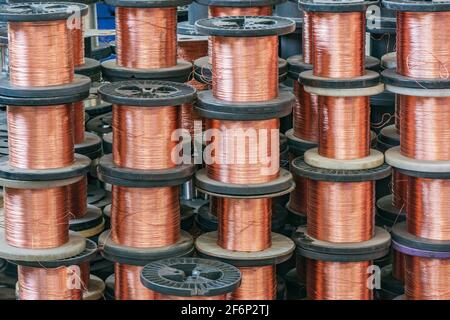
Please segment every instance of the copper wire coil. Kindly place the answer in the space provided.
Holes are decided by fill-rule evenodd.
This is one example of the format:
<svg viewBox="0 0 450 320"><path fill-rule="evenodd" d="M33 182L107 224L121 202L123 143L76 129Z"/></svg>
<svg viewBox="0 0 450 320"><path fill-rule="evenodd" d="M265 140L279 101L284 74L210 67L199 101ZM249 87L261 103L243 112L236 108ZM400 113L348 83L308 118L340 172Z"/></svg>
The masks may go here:
<svg viewBox="0 0 450 320"><path fill-rule="evenodd" d="M177 52L178 58L189 62L193 62L197 59L201 58L208 55L208 40L193 40L187 39L189 40L182 40L178 41L178 47Z"/></svg>
<svg viewBox="0 0 450 320"><path fill-rule="evenodd" d="M371 261L356 262L336 262L307 259L307 298L311 300L373 300L373 293L367 284L369 276L368 269L372 263Z"/></svg>
<svg viewBox="0 0 450 320"><path fill-rule="evenodd" d="M213 49L212 56L212 93L218 99L235 102L260 102L275 99L278 95L278 36L267 36L265 37L213 37L212 44Z"/></svg>
<svg viewBox="0 0 450 320"><path fill-rule="evenodd" d="M450 180L444 179L432 179L409 177L407 189L407 226L408 232L419 237L436 240L450 240Z"/></svg>
<svg viewBox="0 0 450 320"><path fill-rule="evenodd" d="M177 7L163 8L138 8L116 7L116 42L117 64L122 67L141 69L147 69L168 68L177 65Z"/></svg>
<svg viewBox="0 0 450 320"><path fill-rule="evenodd" d="M87 291L89 286L90 276L90 261L86 261L78 265L80 272L81 287L83 291Z"/></svg>
<svg viewBox="0 0 450 320"><path fill-rule="evenodd" d="M84 37L84 26L83 19L80 19L80 23L77 27L71 28L69 30L71 36L73 51L73 62L75 67L77 67L81 66L85 64L85 59L84 54L85 56Z"/></svg>
<svg viewBox="0 0 450 320"><path fill-rule="evenodd" d="M302 50L303 62L307 64L313 64L313 55L314 55L312 35L312 15L308 12L303 10L302 38Z"/></svg>
<svg viewBox="0 0 450 320"><path fill-rule="evenodd" d="M393 169L392 172L392 205L396 208L404 212L406 211L407 191L408 177L397 170Z"/></svg>
<svg viewBox="0 0 450 320"><path fill-rule="evenodd" d="M450 19L450 12L397 12L397 72L402 75L415 78L430 79L448 79L450 76L450 26L448 22Z"/></svg>
<svg viewBox="0 0 450 320"><path fill-rule="evenodd" d="M66 202L66 187L61 187L42 189L16 189L4 187L4 205L5 233L6 241L9 245L22 248L37 249L55 248L64 245L69 239L68 235L69 229L69 217Z"/></svg>
<svg viewBox="0 0 450 320"><path fill-rule="evenodd" d="M308 215L307 226L307 231L310 236L320 240L338 243L350 243L366 241L372 238L374 234L374 222L375 186L374 181L354 182L339 182L319 181L309 179L308 184L307 215Z"/></svg>
<svg viewBox="0 0 450 320"><path fill-rule="evenodd" d="M396 279L402 282L404 281L405 267L405 255L397 250L393 250L392 267L392 276Z"/></svg>
<svg viewBox="0 0 450 320"><path fill-rule="evenodd" d="M314 44L313 53L313 73L317 76L329 78L351 78L361 76L365 73L365 43L366 21L365 12L341 12L337 13L323 12L310 13L312 26L312 40Z"/></svg>
<svg viewBox="0 0 450 320"><path fill-rule="evenodd" d="M185 297L169 295L160 294L156 294L157 296L156 300L227 300L227 296L225 295L211 296L199 296Z"/></svg>
<svg viewBox="0 0 450 320"><path fill-rule="evenodd" d="M401 95L399 99L401 124L400 122L400 146L402 155L419 160L450 160L450 145L448 142L450 139L450 97L425 97L405 96Z"/></svg>
<svg viewBox="0 0 450 320"><path fill-rule="evenodd" d="M22 266L18 265L18 282L19 286L18 294L20 300L82 300L82 292L81 288L72 288L67 284L72 283L71 279L76 276L73 269L69 267L49 268L38 268Z"/></svg>
<svg viewBox="0 0 450 320"><path fill-rule="evenodd" d="M450 259L439 259L405 255L405 295L408 300L450 300Z"/></svg>
<svg viewBox="0 0 450 320"><path fill-rule="evenodd" d="M72 131L72 126L70 118L71 106L69 105L58 105L46 107L7 107L8 123L8 133L9 161L10 165L17 168L30 169L45 169L60 168L68 166L72 164L74 160L74 151Z"/></svg>
<svg viewBox="0 0 450 320"><path fill-rule="evenodd" d="M76 144L80 144L84 142L85 136L85 118L84 103L85 102L81 101L80 102L76 102L72 104L71 109L71 115L73 130L73 143Z"/></svg>
<svg viewBox="0 0 450 320"><path fill-rule="evenodd" d="M300 255L296 255L296 272L298 279L300 283L305 284L306 282L306 275L307 259L304 257Z"/></svg>
<svg viewBox="0 0 450 320"><path fill-rule="evenodd" d="M228 250L244 252L250 252L263 251L271 246L271 230L272 202L272 198L254 199L220 198L215 200L221 203L216 206L218 221L219 219L218 230L218 245Z"/></svg>
<svg viewBox="0 0 450 320"><path fill-rule="evenodd" d="M74 69L72 49L72 44L66 20L57 20L53 21L31 22L8 22L9 50L9 75L12 85L36 87L59 85L70 83L74 80Z"/></svg>
<svg viewBox="0 0 450 320"><path fill-rule="evenodd" d="M210 119L208 122L208 128L218 133L211 143L211 155L213 159L212 163L207 165L207 173L209 177L215 180L228 183L243 184L255 184L269 182L279 177L279 119L273 119L257 121L234 121Z"/></svg>
<svg viewBox="0 0 450 320"><path fill-rule="evenodd" d="M177 141L172 141L171 136L174 131L178 128L179 118L179 111L178 106L158 107L147 108L121 105L113 105L113 115L112 122L114 142L113 145L113 160L115 164L121 167L146 170L157 169L165 169L177 166L172 157L172 151L177 145Z"/></svg>
<svg viewBox="0 0 450 320"><path fill-rule="evenodd" d="M115 279L115 300L156 300L158 296L157 293L143 286L140 280L140 276L143 266L137 266L115 263L114 266L115 271L114 275Z"/></svg>
<svg viewBox="0 0 450 320"><path fill-rule="evenodd" d="M77 182L67 186L67 198L68 212L70 219L78 219L84 217L87 211L87 176L85 175L81 180Z"/></svg>
<svg viewBox="0 0 450 320"><path fill-rule="evenodd" d="M319 96L319 136L318 151L320 155L329 158L345 160L357 159L367 157L370 153L370 114L369 97L333 97Z"/></svg>
<svg viewBox="0 0 450 320"><path fill-rule="evenodd" d="M294 84L295 104L293 110L293 133L295 137L313 142L318 142L319 136L319 124L318 120L319 116L319 97L316 95L307 93L302 85L295 81Z"/></svg>
<svg viewBox="0 0 450 320"><path fill-rule="evenodd" d="M143 188L132 188L117 186L112 186L112 193L111 218L111 236L113 241L121 245L137 248L153 248L162 247L175 244L180 239L180 218L179 187Z"/></svg>
<svg viewBox="0 0 450 320"><path fill-rule="evenodd" d="M241 283L240 287L230 294L230 300L275 300L276 298L277 285L276 278L275 266L271 265L270 266L254 267L239 267L241 274Z"/></svg>
<svg viewBox="0 0 450 320"><path fill-rule="evenodd" d="M400 99L401 95L396 94L395 97L395 118L394 123L397 134L401 135L400 134L400 130L401 116L401 110Z"/></svg>
<svg viewBox="0 0 450 320"><path fill-rule="evenodd" d="M296 185L295 189L291 192L290 196L289 205L289 209L302 214L307 215L307 197L308 179L293 174L293 179Z"/></svg>

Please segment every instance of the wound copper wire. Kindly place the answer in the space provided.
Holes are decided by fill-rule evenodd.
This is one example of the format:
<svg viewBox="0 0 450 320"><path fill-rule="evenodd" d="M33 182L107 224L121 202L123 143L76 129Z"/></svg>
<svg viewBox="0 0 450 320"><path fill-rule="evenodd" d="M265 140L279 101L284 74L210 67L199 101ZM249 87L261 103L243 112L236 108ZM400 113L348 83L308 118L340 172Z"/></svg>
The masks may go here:
<svg viewBox="0 0 450 320"><path fill-rule="evenodd" d="M365 12L341 12L337 13L323 12L311 12L312 34L312 42L314 43L313 54L313 71L314 75L329 78L352 78L364 75L365 63L365 41L366 23Z"/></svg>
<svg viewBox="0 0 450 320"><path fill-rule="evenodd" d="M409 233L422 238L437 240L450 240L450 180L444 179L433 179L409 177L407 189L407 228Z"/></svg>
<svg viewBox="0 0 450 320"><path fill-rule="evenodd" d="M277 287L276 278L275 266L271 265L270 266L254 267L239 267L241 274L241 283L240 287L230 294L230 300L275 300Z"/></svg>
<svg viewBox="0 0 450 320"><path fill-rule="evenodd" d="M115 263L114 265L115 273L115 300L157 300L157 293L143 286L140 279L140 275L143 268L143 266L138 266Z"/></svg>
<svg viewBox="0 0 450 320"><path fill-rule="evenodd" d="M216 37L212 38L212 70L213 74L212 81L212 93L218 99L235 102L260 102L275 99L278 95L278 36L256 37Z"/></svg>
<svg viewBox="0 0 450 320"><path fill-rule="evenodd" d="M71 36L73 51L73 62L75 67L81 66L85 64L85 59L84 54L85 56L84 37L84 26L83 19L80 19L80 22L78 26L69 29Z"/></svg>
<svg viewBox="0 0 450 320"><path fill-rule="evenodd" d="M312 16L309 12L303 11L303 15L302 36L302 50L303 62L307 64L313 64L314 52L313 48L312 31Z"/></svg>
<svg viewBox="0 0 450 320"><path fill-rule="evenodd" d="M8 22L9 50L9 75L12 85L37 87L67 84L72 82L74 78L74 69L72 49L72 44L66 20L58 20L54 21L26 22Z"/></svg>
<svg viewBox="0 0 450 320"><path fill-rule="evenodd" d="M87 184L88 184L86 175L84 175L82 179L77 182L67 186L67 198L68 212L70 219L78 219L84 217L87 211Z"/></svg>
<svg viewBox="0 0 450 320"><path fill-rule="evenodd" d="M17 189L5 187L4 192L5 237L8 244L15 247L34 249L56 248L66 243L69 239L68 233L69 229L68 218L69 217L66 202L66 187L58 187L42 189Z"/></svg>
<svg viewBox="0 0 450 320"><path fill-rule="evenodd" d="M264 183L276 179L279 174L279 119L273 119L257 121L234 121L210 119L208 122L209 128L217 133L211 143L211 153L213 160L211 164L207 165L207 173L209 177L215 180L228 183L245 184L251 184Z"/></svg>
<svg viewBox="0 0 450 320"><path fill-rule="evenodd" d="M85 138L85 118L84 103L85 102L81 101L80 102L76 102L72 104L71 109L71 115L73 130L73 141L74 145L83 143Z"/></svg>
<svg viewBox="0 0 450 320"><path fill-rule="evenodd" d="M307 93L302 85L295 81L294 84L295 104L293 110L293 134L298 138L309 141L318 142L319 136L319 125L318 121L319 117L319 97L316 95Z"/></svg>
<svg viewBox="0 0 450 320"><path fill-rule="evenodd" d="M82 289L76 287L72 288L68 284L72 283L71 278L76 276L73 269L68 267L50 268L38 268L22 266L18 265L19 300L82 300Z"/></svg>
<svg viewBox="0 0 450 320"><path fill-rule="evenodd" d="M143 188L132 188L117 186L112 186L112 193L111 218L111 236L113 241L121 245L137 248L155 248L167 246L175 244L180 239L180 218L179 187Z"/></svg>
<svg viewBox="0 0 450 320"><path fill-rule="evenodd" d="M174 67L177 63L177 7L163 8L138 8L116 7L116 42L117 64L122 67L141 69L153 69Z"/></svg>
<svg viewBox="0 0 450 320"><path fill-rule="evenodd" d="M430 79L448 79L450 76L450 25L448 22L450 19L450 12L397 12L397 72L402 75L415 78Z"/></svg>
<svg viewBox="0 0 450 320"><path fill-rule="evenodd" d="M374 207L375 203L374 186L374 181L354 182L339 182L319 181L310 179L308 182L308 188L307 211L308 215L307 228L308 235L320 240L338 243L360 242L369 240L374 236Z"/></svg>
<svg viewBox="0 0 450 320"><path fill-rule="evenodd" d="M392 205L396 208L404 212L406 211L407 191L408 177L397 170L393 169L392 172Z"/></svg>
<svg viewBox="0 0 450 320"><path fill-rule="evenodd" d="M405 265L405 255L397 250L393 250L392 259L392 276L396 279L402 282L404 281Z"/></svg>
<svg viewBox="0 0 450 320"><path fill-rule="evenodd" d="M333 97L319 96L319 134L318 153L324 157L342 160L348 160L366 157L370 154L370 114L369 97Z"/></svg>
<svg viewBox="0 0 450 320"><path fill-rule="evenodd" d="M121 167L146 170L171 168L177 166L172 157L172 150L177 146L177 141L172 141L171 134L178 128L179 114L178 106L158 107L153 107L149 108L120 105L113 105L113 117L112 122L114 142L113 145L113 160L115 164Z"/></svg>
<svg viewBox="0 0 450 320"><path fill-rule="evenodd" d="M84 262L83 262L78 265L80 273L80 275L81 287L83 291L87 291L89 286L90 276L90 261L86 261Z"/></svg>
<svg viewBox="0 0 450 320"><path fill-rule="evenodd" d="M16 106L7 108L8 120L8 133L9 161L10 165L17 168L30 169L46 169L67 167L73 163L74 159L74 151L71 120L70 116L71 106L69 105L57 105L46 107L21 107Z"/></svg>
<svg viewBox="0 0 450 320"><path fill-rule="evenodd" d="M272 6L244 7L229 7L213 6L209 6L208 9L209 17L213 17L236 16L271 16L273 11Z"/></svg>
<svg viewBox="0 0 450 320"><path fill-rule="evenodd" d="M402 155L419 160L450 160L450 145L448 142L450 139L450 97L425 97L405 96L401 95L399 99L401 124L400 122L400 146Z"/></svg>
<svg viewBox="0 0 450 320"><path fill-rule="evenodd" d="M216 206L218 221L219 219L218 230L218 245L223 248L228 250L244 252L250 252L263 251L271 246L271 230L272 202L271 198L254 199L220 198L215 200L221 203Z"/></svg>
<svg viewBox="0 0 450 320"><path fill-rule="evenodd" d="M296 185L295 189L291 192L290 196L289 205L289 209L298 213L302 214L306 216L307 212L307 195L308 179L299 176L293 173L293 179Z"/></svg>
<svg viewBox="0 0 450 320"><path fill-rule="evenodd" d="M395 116L394 123L397 134L401 135L400 134L400 130L401 116L401 110L400 99L401 95L396 94L395 97Z"/></svg>
<svg viewBox="0 0 450 320"><path fill-rule="evenodd" d="M368 282L369 275L368 270L372 263L371 261L355 262L341 262L323 261L307 259L307 297L311 300L373 300L373 291L369 289Z"/></svg>
<svg viewBox="0 0 450 320"><path fill-rule="evenodd" d="M179 40L178 45L177 52L178 58L189 62L193 62L197 59L204 57L208 54L208 40L196 40L188 39L186 40Z"/></svg>
<svg viewBox="0 0 450 320"><path fill-rule="evenodd" d="M450 300L450 259L437 259L405 255L405 295L408 300Z"/></svg>

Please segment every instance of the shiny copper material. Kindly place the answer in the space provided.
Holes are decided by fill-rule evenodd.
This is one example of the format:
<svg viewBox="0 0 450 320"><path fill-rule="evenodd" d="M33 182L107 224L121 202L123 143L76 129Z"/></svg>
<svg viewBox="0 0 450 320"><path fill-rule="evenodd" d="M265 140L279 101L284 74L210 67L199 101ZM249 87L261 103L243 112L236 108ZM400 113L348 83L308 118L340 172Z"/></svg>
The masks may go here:
<svg viewBox="0 0 450 320"><path fill-rule="evenodd" d="M186 40L182 40L178 41L178 47L177 52L178 58L189 62L193 62L197 59L204 57L208 54L208 40L194 40L188 39Z"/></svg>
<svg viewBox="0 0 450 320"><path fill-rule="evenodd" d="M427 79L448 79L450 76L450 26L448 22L450 19L450 12L397 12L397 72L408 77Z"/></svg>
<svg viewBox="0 0 450 320"><path fill-rule="evenodd" d="M82 289L76 286L76 278L73 282L70 280L77 277L74 269L70 267L48 268L38 268L22 266L18 265L18 294L20 300L82 300ZM73 289L69 284L75 284Z"/></svg>
<svg viewBox="0 0 450 320"><path fill-rule="evenodd" d="M90 261L86 261L78 265L80 273L81 287L83 291L87 291L88 289L90 278Z"/></svg>
<svg viewBox="0 0 450 320"><path fill-rule="evenodd" d="M17 168L30 169L43 169L60 168L68 166L74 162L74 152L71 121L70 118L70 105L57 105L46 107L7 107L8 121L8 133L9 161L10 165Z"/></svg>
<svg viewBox="0 0 450 320"><path fill-rule="evenodd" d="M57 188L37 189L22 189L4 188L4 204L5 234L7 243L12 246L21 248L38 249L53 248L61 246L68 241L68 223L69 219L66 204L66 187L55 187Z"/></svg>
<svg viewBox="0 0 450 320"><path fill-rule="evenodd" d="M302 85L295 81L294 84L295 104L293 110L293 132L295 137L312 142L318 142L319 136L319 125L318 121L319 117L319 97L316 95L307 93Z"/></svg>
<svg viewBox="0 0 450 320"><path fill-rule="evenodd" d="M117 64L122 67L141 69L148 69L167 68L177 65L177 7L163 8L138 8L116 7L116 42Z"/></svg>
<svg viewBox="0 0 450 320"><path fill-rule="evenodd" d="M342 160L347 160L363 158L370 154L370 116L369 97L331 97L319 96L319 141L318 150L319 154L325 157Z"/></svg>
<svg viewBox="0 0 450 320"><path fill-rule="evenodd" d="M367 284L369 276L368 269L372 263L371 261L357 262L338 262L322 261L307 259L307 298L311 300L373 300L373 293Z"/></svg>
<svg viewBox="0 0 450 320"><path fill-rule="evenodd" d="M257 121L232 121L211 119L208 123L210 129L214 129L217 134L211 143L211 154L214 160L212 164L207 165L207 173L209 177L215 180L228 183L243 184L253 184L264 183L276 179L279 174L279 119L273 119Z"/></svg>
<svg viewBox="0 0 450 320"><path fill-rule="evenodd" d="M212 44L212 70L213 74L212 81L212 91L214 96L218 99L235 102L260 102L275 99L278 95L278 36L268 36L266 37L213 37Z"/></svg>
<svg viewBox="0 0 450 320"><path fill-rule="evenodd" d="M312 40L314 44L313 69L314 75L329 78L352 78L364 75L365 63L365 43L366 21L365 12L341 12L337 13L323 12L310 13L312 26Z"/></svg>
<svg viewBox="0 0 450 320"><path fill-rule="evenodd" d="M113 147L113 160L116 165L129 168L146 170L171 168L176 166L172 159L172 151L177 145L177 141L172 141L171 136L173 132L178 128L179 114L178 106L158 107L145 108L141 107L118 105L113 105L113 116L112 123L114 140Z"/></svg>
<svg viewBox="0 0 450 320"><path fill-rule="evenodd" d="M273 10L271 6L245 7L230 7L208 6L209 17L237 16L271 16Z"/></svg>
<svg viewBox="0 0 450 320"><path fill-rule="evenodd" d="M307 215L307 197L308 179L293 174L293 179L296 185L295 189L291 192L290 196L289 205L289 209L302 214Z"/></svg>
<svg viewBox="0 0 450 320"><path fill-rule="evenodd" d="M302 36L302 50L303 62L307 64L313 64L313 59L314 55L312 35L312 16L309 12L303 11L303 15Z"/></svg>
<svg viewBox="0 0 450 320"><path fill-rule="evenodd" d="M269 265L271 266L253 267L239 267L241 274L241 283L240 287L230 294L230 300L275 300L277 287L276 278L275 266Z"/></svg>
<svg viewBox="0 0 450 320"><path fill-rule="evenodd" d="M189 297L173 296L169 295L157 294L157 299L155 300L226 300L227 296L226 295L212 296L197 296Z"/></svg>
<svg viewBox="0 0 450 320"><path fill-rule="evenodd" d="M397 250L393 250L392 267L392 276L396 279L402 282L404 281L405 267L405 255Z"/></svg>
<svg viewBox="0 0 450 320"><path fill-rule="evenodd" d="M408 177L397 170L393 169L392 172L392 205L399 210L404 212L406 211L407 191Z"/></svg>
<svg viewBox="0 0 450 320"><path fill-rule="evenodd" d="M140 276L143 266L137 266L115 263L115 300L156 300L158 295L157 293L150 290L143 286L140 280Z"/></svg>
<svg viewBox="0 0 450 320"><path fill-rule="evenodd" d="M408 232L419 237L436 240L450 240L450 180L444 179L432 179L408 177L407 208L407 226Z"/></svg>
<svg viewBox="0 0 450 320"><path fill-rule="evenodd" d="M450 97L425 97L405 96L401 95L399 99L400 107L400 116L401 120L400 127L400 142L401 152L404 156L420 160L450 160L450 125Z"/></svg>
<svg viewBox="0 0 450 320"><path fill-rule="evenodd" d="M221 198L216 200L222 202L216 207L218 220L221 222L218 225L218 242L219 246L228 250L244 252L248 252L263 251L271 246L271 228L272 202L271 198L252 199Z"/></svg>
<svg viewBox="0 0 450 320"><path fill-rule="evenodd" d="M375 186L373 181L357 182L340 182L318 181L309 179L308 184L307 214L308 216L307 227L307 231L309 235L317 239L337 243L359 242L366 241L372 238L374 233L374 224Z"/></svg>
<svg viewBox="0 0 450 320"><path fill-rule="evenodd" d="M73 62L75 67L81 66L85 64L85 59L84 54L85 56L84 37L84 26L83 19L80 19L80 23L79 26L72 28L69 29L70 35L71 33L73 52Z"/></svg>
<svg viewBox="0 0 450 320"><path fill-rule="evenodd" d="M450 300L450 259L437 259L405 255L405 295L408 300Z"/></svg>
<svg viewBox="0 0 450 320"><path fill-rule="evenodd" d="M85 136L85 118L84 103L85 102L81 101L80 102L76 102L72 104L71 109L71 115L73 130L73 143L76 144L80 144L84 142Z"/></svg>
<svg viewBox="0 0 450 320"><path fill-rule="evenodd" d="M78 219L84 217L87 211L87 176L85 175L81 180L77 182L67 186L67 202L69 213L70 219Z"/></svg>
<svg viewBox="0 0 450 320"><path fill-rule="evenodd" d="M401 109L400 100L401 95L396 94L395 97L395 123L394 121L395 128L397 133L400 134L401 113Z"/></svg>
<svg viewBox="0 0 450 320"><path fill-rule="evenodd" d="M180 218L179 187L143 188L130 188L118 186L112 186L112 193L111 218L111 236L113 241L119 244L136 248L153 248L162 247L174 244L179 240L180 234Z"/></svg>
<svg viewBox="0 0 450 320"><path fill-rule="evenodd" d="M72 49L72 44L66 20L58 20L54 21L32 22L8 22L9 48L9 73L11 84L19 86L29 86L36 87L58 85L70 83L74 80L74 69Z"/></svg>

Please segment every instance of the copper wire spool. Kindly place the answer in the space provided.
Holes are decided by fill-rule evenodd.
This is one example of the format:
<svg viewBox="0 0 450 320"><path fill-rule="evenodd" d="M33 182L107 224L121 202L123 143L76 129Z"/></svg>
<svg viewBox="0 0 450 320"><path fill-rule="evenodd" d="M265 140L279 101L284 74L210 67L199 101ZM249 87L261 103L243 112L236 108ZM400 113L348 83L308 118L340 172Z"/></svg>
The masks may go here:
<svg viewBox="0 0 450 320"><path fill-rule="evenodd" d="M235 102L260 102L275 99L278 95L278 36L256 37L217 37L212 37L212 70L213 74L212 81L212 93L218 99Z"/></svg>
<svg viewBox="0 0 450 320"><path fill-rule="evenodd" d="M263 251L271 246L271 228L272 202L271 198L255 199L220 198L216 200L221 203L216 206L218 220L221 222L218 225L218 245L223 248L234 251L247 252Z"/></svg>
<svg viewBox="0 0 450 320"><path fill-rule="evenodd" d="M450 141L450 97L425 97L405 96L401 95L399 99L401 124L400 122L400 146L402 155L419 160L450 160L450 144L447 142Z"/></svg>
<svg viewBox="0 0 450 320"><path fill-rule="evenodd" d="M153 69L174 67L177 63L177 7L163 8L136 8L116 7L116 42L117 64L122 67L140 69Z"/></svg>
<svg viewBox="0 0 450 320"><path fill-rule="evenodd" d="M70 282L70 278L76 276L71 268L66 267L52 268L38 268L22 266L18 265L19 300L82 300L82 290L78 288L71 289L68 285Z"/></svg>
<svg viewBox="0 0 450 320"><path fill-rule="evenodd" d="M341 12L337 13L323 12L311 12L312 36L312 42L314 43L313 70L314 75L329 78L351 78L361 76L365 73L365 46L366 16L366 12Z"/></svg>
<svg viewBox="0 0 450 320"><path fill-rule="evenodd" d="M68 219L69 219L66 203L66 187L61 187L42 189L16 189L4 187L4 205L5 233L6 241L9 245L20 248L37 249L55 248L61 246L66 243L69 239L68 233L69 229Z"/></svg>
<svg viewBox="0 0 450 320"><path fill-rule="evenodd" d="M314 55L312 35L312 15L308 12L303 10L302 38L302 50L303 62L307 64L313 64L313 59Z"/></svg>
<svg viewBox="0 0 450 320"><path fill-rule="evenodd" d="M402 282L404 281L405 265L405 255L397 250L393 250L392 267L392 276L396 279Z"/></svg>
<svg viewBox="0 0 450 320"><path fill-rule="evenodd" d="M211 153L214 160L212 164L207 165L207 173L209 177L215 180L227 183L244 184L255 184L268 182L278 178L279 172L279 119L274 119L255 121L234 121L210 119L208 129L219 130L221 137L215 137L211 143L213 144Z"/></svg>
<svg viewBox="0 0 450 320"><path fill-rule="evenodd" d="M320 240L338 243L350 243L366 241L372 238L374 234L374 224L375 186L374 181L354 182L339 182L319 181L309 179L308 185L307 214L308 212L307 229L308 235Z"/></svg>
<svg viewBox="0 0 450 320"><path fill-rule="evenodd" d="M450 259L437 259L405 255L405 295L408 300L450 300Z"/></svg>
<svg viewBox="0 0 450 320"><path fill-rule="evenodd" d="M115 300L157 300L158 294L148 289L141 284L140 277L141 272L143 268L142 266L137 266L115 263L115 274Z"/></svg>
<svg viewBox="0 0 450 320"><path fill-rule="evenodd" d="M72 43L67 25L67 20L58 20L54 21L30 22L8 22L9 52L9 75L12 85L36 87L59 85L70 83L74 80L74 69L72 49Z"/></svg>
<svg viewBox="0 0 450 320"><path fill-rule="evenodd" d="M190 62L194 62L195 60L205 56L208 54L208 40L193 40L189 39L184 41L178 41L178 47L177 52L178 58Z"/></svg>
<svg viewBox="0 0 450 320"><path fill-rule="evenodd" d="M354 262L340 262L322 261L307 259L307 297L311 300L373 300L373 292L369 289L367 284L368 276L368 268L372 265L372 261Z"/></svg>
<svg viewBox="0 0 450 320"><path fill-rule="evenodd" d="M404 175L397 170L393 169L392 172L392 205L396 208L404 212L406 209L407 194L408 176Z"/></svg>
<svg viewBox="0 0 450 320"><path fill-rule="evenodd" d="M79 28L70 28L69 31L71 35L73 50L73 62L75 67L77 67L81 66L85 64L85 59L84 54L85 56L84 37L84 26L83 19L80 19L80 21Z"/></svg>
<svg viewBox="0 0 450 320"><path fill-rule="evenodd" d="M370 114L369 97L333 97L319 96L319 136L318 151L320 155L329 158L345 160L357 159L367 157L370 153Z"/></svg>
<svg viewBox="0 0 450 320"><path fill-rule="evenodd" d="M117 186L112 186L112 193L111 218L111 236L113 241L119 244L136 248L153 248L162 247L174 244L180 239L180 218L179 187L143 188L132 188Z"/></svg>
<svg viewBox="0 0 450 320"><path fill-rule="evenodd" d="M409 177L407 191L407 226L408 232L419 237L436 240L450 240L450 180L444 179L430 179Z"/></svg>
<svg viewBox="0 0 450 320"><path fill-rule="evenodd" d="M397 72L402 75L415 78L428 79L448 79L450 76L450 26L448 22L450 19L450 12L397 12Z"/></svg>
<svg viewBox="0 0 450 320"><path fill-rule="evenodd" d="M276 298L277 285L276 278L275 266L271 265L270 266L254 267L239 267L241 274L241 283L240 287L230 294L230 300L275 300Z"/></svg>
<svg viewBox="0 0 450 320"><path fill-rule="evenodd" d="M184 297L169 295L157 294L157 296L156 300L226 300L227 296L226 295L210 296L200 296Z"/></svg>
<svg viewBox="0 0 450 320"><path fill-rule="evenodd" d="M295 183L296 187L290 194L289 207L292 210L298 213L307 214L307 197L308 179L293 174L293 179Z"/></svg>
<svg viewBox="0 0 450 320"><path fill-rule="evenodd" d="M113 105L113 117L112 122L114 142L113 145L113 160L115 164L121 167L146 170L171 168L176 166L172 159L172 151L177 145L177 141L172 141L171 136L173 132L178 128L179 118L179 113L178 106L158 107L153 107L149 108L120 105Z"/></svg>
<svg viewBox="0 0 450 320"><path fill-rule="evenodd" d="M85 118L84 103L85 102L81 101L80 102L76 102L72 104L71 109L71 115L73 130L73 143L76 144L80 144L84 142L85 136Z"/></svg>
<svg viewBox="0 0 450 320"><path fill-rule="evenodd" d="M90 276L90 261L86 261L78 265L80 272L80 277L82 289L83 291L87 291L89 286Z"/></svg>
<svg viewBox="0 0 450 320"><path fill-rule="evenodd" d="M237 16L271 16L273 11L272 6L247 7L230 7L208 6L209 17Z"/></svg>
<svg viewBox="0 0 450 320"><path fill-rule="evenodd" d="M74 152L72 132L72 127L70 117L70 105L57 105L46 107L7 107L8 121L8 131L9 163L12 167L27 169L43 169L60 168L68 166L72 164L74 160Z"/></svg>
<svg viewBox="0 0 450 320"><path fill-rule="evenodd" d="M319 136L319 97L316 95L307 93L302 85L295 81L294 84L295 104L293 110L293 133L295 137L312 142L318 142Z"/></svg>
<svg viewBox="0 0 450 320"><path fill-rule="evenodd" d="M69 215L70 219L77 219L81 218L86 215L87 209L87 177L85 174L82 179L77 182L67 186L67 200Z"/></svg>
<svg viewBox="0 0 450 320"><path fill-rule="evenodd" d="M396 94L395 97L395 119L394 123L397 134L401 135L400 134L400 130L401 116L401 110L400 99L401 95Z"/></svg>

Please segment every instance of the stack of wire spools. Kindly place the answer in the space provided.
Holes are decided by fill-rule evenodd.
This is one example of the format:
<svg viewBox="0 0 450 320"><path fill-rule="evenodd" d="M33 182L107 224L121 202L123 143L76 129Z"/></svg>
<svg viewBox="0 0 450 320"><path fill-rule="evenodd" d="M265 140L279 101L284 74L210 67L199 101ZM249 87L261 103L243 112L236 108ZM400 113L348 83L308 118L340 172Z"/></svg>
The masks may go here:
<svg viewBox="0 0 450 320"><path fill-rule="evenodd" d="M389 0L382 3L389 9L397 11L397 58L396 69L385 70L382 74L387 89L397 95L397 110L399 117L400 146L389 149L386 153L386 160L402 178L406 196L402 195L406 214L406 222L396 223L392 230L393 246L398 260L393 268L393 277L400 282L404 282L405 298L422 300L437 299L449 299L450 237L450 221L447 209L450 165L449 128L449 78L450 54L449 33L450 5L444 2L440 3L424 1L405 1Z"/></svg>

